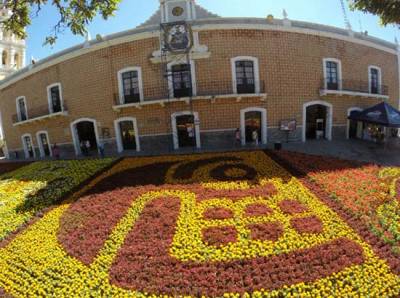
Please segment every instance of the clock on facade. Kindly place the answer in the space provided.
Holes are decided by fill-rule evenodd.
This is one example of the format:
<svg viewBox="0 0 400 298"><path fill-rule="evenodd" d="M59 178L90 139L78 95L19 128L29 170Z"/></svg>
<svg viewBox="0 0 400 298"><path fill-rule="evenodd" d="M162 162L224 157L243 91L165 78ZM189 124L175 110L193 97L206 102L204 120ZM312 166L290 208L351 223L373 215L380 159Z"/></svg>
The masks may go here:
<svg viewBox="0 0 400 298"><path fill-rule="evenodd" d="M177 6L173 8L172 13L173 15L177 17L182 15L184 11L185 10L181 7L179 6Z"/></svg>

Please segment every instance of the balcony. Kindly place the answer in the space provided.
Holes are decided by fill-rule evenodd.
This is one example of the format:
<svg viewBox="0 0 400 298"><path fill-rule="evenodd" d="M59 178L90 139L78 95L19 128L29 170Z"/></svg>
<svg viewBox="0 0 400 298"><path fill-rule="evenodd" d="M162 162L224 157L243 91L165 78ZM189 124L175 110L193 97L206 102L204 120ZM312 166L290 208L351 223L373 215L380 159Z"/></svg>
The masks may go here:
<svg viewBox="0 0 400 298"><path fill-rule="evenodd" d="M60 112L50 113L49 110L49 106L47 105L41 106L36 108L28 109L28 115L27 119L23 120L19 120L18 115L16 114L15 113L12 117L12 121L14 126L21 125L37 121L43 121L43 120L51 118L67 116L68 115L68 111L66 105L64 104L63 108Z"/></svg>
<svg viewBox="0 0 400 298"><path fill-rule="evenodd" d="M211 103L215 103L219 99L228 98L232 98L239 102L244 98L260 98L261 101L265 101L267 97L265 90L265 85L264 81L257 81L254 86L242 86L238 88L239 93L233 91L233 82L229 81L230 82L215 82L207 83L197 82L197 86L192 88L191 92L187 92L189 89L182 89L168 90L168 87L162 89L160 88L146 89L143 101L131 102L132 103L121 104L120 99L118 94L114 94L114 102L113 109L118 111L124 108L135 107L140 109L144 106L158 104L164 107L166 103L173 102L185 102L189 104L191 100L210 100ZM193 92L193 96L185 96L185 94L189 94Z"/></svg>
<svg viewBox="0 0 400 298"><path fill-rule="evenodd" d="M335 95L344 96L342 95L365 97L374 98L386 100L389 99L388 93L388 86L384 85L378 85L377 88L371 88L368 81L346 80L339 81L338 83L332 83L325 79L321 81L320 97L321 96Z"/></svg>

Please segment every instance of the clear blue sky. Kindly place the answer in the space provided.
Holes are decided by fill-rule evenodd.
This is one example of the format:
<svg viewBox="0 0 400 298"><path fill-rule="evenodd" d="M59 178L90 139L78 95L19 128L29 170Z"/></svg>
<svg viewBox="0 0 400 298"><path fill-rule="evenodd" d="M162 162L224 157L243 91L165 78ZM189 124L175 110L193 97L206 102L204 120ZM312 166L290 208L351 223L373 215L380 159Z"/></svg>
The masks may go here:
<svg viewBox="0 0 400 298"><path fill-rule="evenodd" d="M282 18L282 9L285 8L290 18L340 27L344 28L344 20L339 0L218 0L197 0L196 2L212 12L224 17L266 17L269 13L278 18ZM27 41L27 58L29 62L31 55L38 60L49 55L84 41L81 36L74 36L67 30L62 34L54 47L43 46L44 40L58 19L56 12L49 4L41 12L39 17L34 19L31 26L27 30L29 37ZM92 37L99 33L105 35L133 28L142 23L154 13L159 5L159 0L122 0L118 11L115 16L106 21L98 17L89 27ZM393 26L386 27L379 26L379 19L374 16L348 10L350 21L355 31L368 31L370 35L393 42L396 35L400 41L400 30Z"/></svg>

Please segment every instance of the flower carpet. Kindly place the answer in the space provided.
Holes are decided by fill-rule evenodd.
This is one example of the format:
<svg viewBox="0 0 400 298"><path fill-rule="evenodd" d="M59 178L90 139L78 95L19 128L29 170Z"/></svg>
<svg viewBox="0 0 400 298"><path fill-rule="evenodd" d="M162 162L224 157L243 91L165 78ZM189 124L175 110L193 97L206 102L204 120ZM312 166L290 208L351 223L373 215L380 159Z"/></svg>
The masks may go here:
<svg viewBox="0 0 400 298"><path fill-rule="evenodd" d="M384 255L378 243L371 243L368 234L357 231L348 216L328 203L322 189L315 189L263 152L247 152L123 159L97 176L61 204L44 213L43 217L29 225L0 250L0 294L18 297L142 297L150 296L235 297L397 297L400 293L400 276L395 265L386 256L395 253L389 249ZM388 181L395 169L380 172L383 180ZM396 197L396 183L390 180L391 193Z"/></svg>
<svg viewBox="0 0 400 298"><path fill-rule="evenodd" d="M16 230L22 225L31 219L34 215L58 201L66 194L81 183L110 163L111 159L103 160L73 161L52 161L32 163L24 167L20 167L22 164L11 164L11 168L19 167L18 169L0 176L0 241ZM6 163L6 168L10 168Z"/></svg>
<svg viewBox="0 0 400 298"><path fill-rule="evenodd" d="M4 162L0 163L0 175L2 175L8 172L9 172L13 171L30 164L31 162L24 161L20 161L18 162Z"/></svg>
<svg viewBox="0 0 400 298"><path fill-rule="evenodd" d="M382 167L372 164L361 164L350 161L340 160L332 158L308 155L282 151L279 155L283 159L312 180L316 184L325 190L333 200L337 201L346 211L369 227L371 231L385 242L390 245L393 252L398 257L400 263L400 168L396 167Z"/></svg>

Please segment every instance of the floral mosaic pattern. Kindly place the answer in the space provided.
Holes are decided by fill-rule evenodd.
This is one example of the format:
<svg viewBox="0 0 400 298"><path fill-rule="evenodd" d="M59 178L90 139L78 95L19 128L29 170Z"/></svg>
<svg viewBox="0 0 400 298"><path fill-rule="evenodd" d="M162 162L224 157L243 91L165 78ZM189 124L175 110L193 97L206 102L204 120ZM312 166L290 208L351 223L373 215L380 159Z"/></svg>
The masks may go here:
<svg viewBox="0 0 400 298"><path fill-rule="evenodd" d="M14 171L22 167L29 165L31 162L22 161L16 162L11 162L7 161L7 162L0 163L0 175L2 175L9 172Z"/></svg>
<svg viewBox="0 0 400 298"><path fill-rule="evenodd" d="M338 202L353 216L368 226L372 232L385 242L391 246L393 252L400 258L400 168L382 167L372 164L363 164L332 158L306 155L297 153L281 151L279 156L324 189L330 196L334 200Z"/></svg>
<svg viewBox="0 0 400 298"><path fill-rule="evenodd" d="M89 183L66 203L51 210L20 234L4 248L0 249L0 286L6 293L18 297L32 296L83 297L87 296L110 297L182 296L237 297L244 295L259 297L322 296L345 297L352 296L395 297L400 294L400 278L392 269L386 260L335 211L288 172L262 152L231 153L151 158L129 158L121 161Z"/></svg>
<svg viewBox="0 0 400 298"><path fill-rule="evenodd" d="M75 187L112 162L109 158L104 160L72 161L66 161L36 162L9 173L0 176L0 241L2 240L32 218L37 213L59 201L64 196Z"/></svg>

